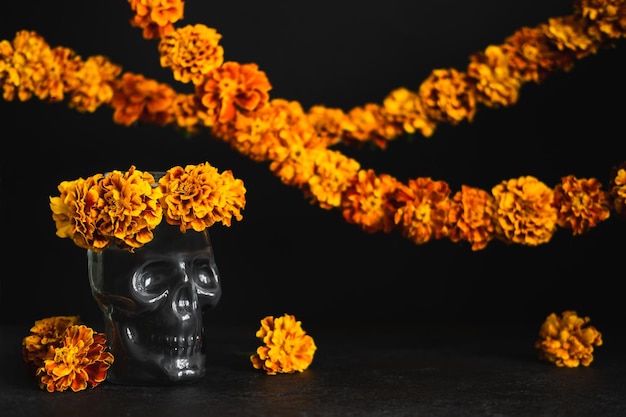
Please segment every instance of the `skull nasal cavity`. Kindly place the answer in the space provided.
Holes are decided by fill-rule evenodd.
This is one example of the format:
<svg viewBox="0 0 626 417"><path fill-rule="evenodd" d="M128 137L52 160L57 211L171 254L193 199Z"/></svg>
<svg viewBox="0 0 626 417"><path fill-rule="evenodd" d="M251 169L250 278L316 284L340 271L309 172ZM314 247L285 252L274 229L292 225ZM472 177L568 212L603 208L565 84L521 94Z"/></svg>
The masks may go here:
<svg viewBox="0 0 626 417"><path fill-rule="evenodd" d="M180 314L184 314L191 311L197 310L198 306L197 297L191 285L184 285L177 289L174 295L172 306L174 310Z"/></svg>

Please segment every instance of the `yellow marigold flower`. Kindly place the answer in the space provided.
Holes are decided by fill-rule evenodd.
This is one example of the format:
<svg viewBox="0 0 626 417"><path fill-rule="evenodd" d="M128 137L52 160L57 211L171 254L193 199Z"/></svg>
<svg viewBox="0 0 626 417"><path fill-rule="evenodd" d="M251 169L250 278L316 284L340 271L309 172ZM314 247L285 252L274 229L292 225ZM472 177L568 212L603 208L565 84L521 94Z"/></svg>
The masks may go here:
<svg viewBox="0 0 626 417"><path fill-rule="evenodd" d="M59 346L54 348L51 357L44 360L44 365L38 369L36 374L40 379L39 386L49 392L62 392L69 388L75 392L95 387L105 380L108 369L114 360L113 355L106 350L106 340L104 334L95 332L90 328L84 325L71 325L66 329Z"/></svg>
<svg viewBox="0 0 626 417"><path fill-rule="evenodd" d="M424 137L431 137L436 127L436 123L428 118L422 105L421 100L418 94L405 88L400 88L391 92L383 101L384 112L384 116L392 123L400 125L405 133L412 134L419 130Z"/></svg>
<svg viewBox="0 0 626 417"><path fill-rule="evenodd" d="M287 155L283 147L288 148L294 146L300 146L309 148L320 147L326 147L327 139L318 134L312 127L299 102L280 99L271 99L267 106L253 113L246 114L237 112L233 122L226 124L218 124L213 127L213 133L227 142L238 151L256 161L264 161L268 159L283 161Z"/></svg>
<svg viewBox="0 0 626 417"><path fill-rule="evenodd" d="M83 64L82 60L75 70L70 72L64 70L64 78L70 91L69 106L81 112L93 112L98 109L101 105L110 103L113 97L113 88L114 80L118 77L121 72L121 67L112 63L105 56L91 56ZM69 80L68 73L72 75Z"/></svg>
<svg viewBox="0 0 626 417"><path fill-rule="evenodd" d="M38 368L44 366L44 360L50 357L54 353L54 348L60 346L65 332L68 327L81 323L79 316L54 316L35 321L34 325L30 328L30 334L23 339L22 344L22 355L24 362L33 366L33 373Z"/></svg>
<svg viewBox="0 0 626 417"><path fill-rule="evenodd" d="M0 62L3 62L0 74L0 85L3 90L3 98L8 101L13 101L16 97L21 101L26 101L34 95L41 100L47 100L51 102L57 102L63 100L64 86L61 76L62 71L50 47L43 37L33 31L22 30L17 33L11 44L4 42L0 52Z"/></svg>
<svg viewBox="0 0 626 417"><path fill-rule="evenodd" d="M98 221L98 227L104 235L115 239L118 246L130 251L140 247L149 242L153 239L153 231L162 220L162 209L158 202L161 195L160 189L154 187L156 182L152 174L136 170L135 166L131 166L129 170L125 172L114 170L103 178L100 182L100 193L98 205L99 212Z"/></svg>
<svg viewBox="0 0 626 417"><path fill-rule="evenodd" d="M481 189L462 185L461 191L457 192L452 199L449 214L450 229L448 235L451 241L456 242L462 240L466 240L472 244L471 248L475 251L483 249L487 246L488 242L494 238L497 231L495 216L496 208L493 196Z"/></svg>
<svg viewBox="0 0 626 417"><path fill-rule="evenodd" d="M403 132L402 128L391 122L388 122L383 114L384 108L374 103L368 103L363 106L358 106L349 111L347 118L342 121L341 127L343 131L343 142L350 144L356 144L368 141L373 141L375 145L382 149L386 149L387 142Z"/></svg>
<svg viewBox="0 0 626 417"><path fill-rule="evenodd" d="M307 182L308 187L305 191L306 194L311 196L322 208L328 209L342 206L341 205L342 194L355 176L360 168L360 164L355 160L346 156L340 152L336 151L332 151L324 148L311 151L312 157L314 161L314 172Z"/></svg>
<svg viewBox="0 0 626 417"><path fill-rule="evenodd" d="M198 104L196 100L196 96L193 94L177 94L174 99L171 106L171 112L173 116L175 125L180 128L189 133L197 133L200 126L204 125L203 121L200 117L198 110Z"/></svg>
<svg viewBox="0 0 626 417"><path fill-rule="evenodd" d="M286 130L282 132L282 139L287 139L292 143L287 146L279 146L272 149L272 161L270 164L270 169L284 184L299 187L303 187L314 174L315 170L315 161L311 152L306 150L298 134L292 131Z"/></svg>
<svg viewBox="0 0 626 417"><path fill-rule="evenodd" d="M408 187L397 188L397 191L392 198L399 206L394 215L394 223L399 225L401 232L412 241L419 244L428 242L432 237L439 238L448 235L448 214L451 204L449 197L451 192L447 183L443 181L435 181L430 178L421 177L408 181Z"/></svg>
<svg viewBox="0 0 626 417"><path fill-rule="evenodd" d="M551 238L556 229L557 215L557 209L553 206L554 196L554 191L532 176L527 176L503 181L491 189L497 206L496 216L498 224L502 231L504 238L511 242L534 246L548 242Z"/></svg>
<svg viewBox="0 0 626 417"><path fill-rule="evenodd" d="M160 55L160 63L162 67L171 67L174 79L185 83L192 82L195 86L201 83L207 73L222 65L224 58L224 49L219 43L221 35L214 29L201 24L188 25L162 37L158 47Z"/></svg>
<svg viewBox="0 0 626 417"><path fill-rule="evenodd" d="M95 250L101 250L110 244L110 237L103 235L97 226L99 215L98 203L100 198L99 182L104 175L97 174L86 179L80 178L73 181L63 181L58 186L60 196L50 197L50 206L56 227L56 235L61 238L70 238L79 247Z"/></svg>
<svg viewBox="0 0 626 417"><path fill-rule="evenodd" d="M578 59L597 53L600 43L600 39L589 36L583 22L570 15L565 17L553 18L548 19L548 23L539 25L539 27L558 49L562 51L567 51L573 54Z"/></svg>
<svg viewBox="0 0 626 417"><path fill-rule="evenodd" d="M453 69L439 69L433 71L429 77L420 85L418 92L421 102L428 118L436 122L446 122L453 125L456 125L464 120L472 121L477 109L475 93L472 88L469 80L467 74Z"/></svg>
<svg viewBox="0 0 626 417"><path fill-rule="evenodd" d="M231 171L226 171L222 174L207 162L196 165L188 165L184 168L177 166L169 169L159 181L159 187L162 193L160 200L167 223L179 226L181 232L185 232L190 229L197 231L202 231L220 221L224 225L229 226L233 216L238 220L242 220L241 211L245 206L245 188L242 181L233 177Z"/></svg>
<svg viewBox="0 0 626 417"><path fill-rule="evenodd" d="M590 317L579 317L576 311L563 311L560 317L553 313L548 316L540 329L538 338L535 343L535 347L539 350L539 358L553 363L559 367L577 367L581 364L588 367L593 360L594 347L603 345L602 334L592 326L588 325Z"/></svg>
<svg viewBox="0 0 626 417"><path fill-rule="evenodd" d="M132 26L143 29L143 37L146 39L155 39L168 34L174 31L173 24L182 19L184 14L184 0L128 0L132 11L135 13L130 22Z"/></svg>
<svg viewBox="0 0 626 417"><path fill-rule="evenodd" d="M129 126L139 120L163 126L173 121L172 105L176 97L176 92L168 85L159 83L151 79L146 79L143 75L130 73L124 73L121 80L117 80L114 93L111 104L114 109L114 113L113 118L114 122L127 126Z"/></svg>
<svg viewBox="0 0 626 417"><path fill-rule="evenodd" d="M346 120L347 116L342 109L334 108L329 108L319 105L314 105L309 110L306 116L310 124L318 135L322 138L326 146L330 146L336 144L341 141L342 133L342 123Z"/></svg>
<svg viewBox="0 0 626 417"><path fill-rule="evenodd" d="M575 56L570 53L560 51L554 47L542 30L536 28L523 27L507 38L501 48L508 57L508 65L511 72L522 82L532 81L539 83L545 80L548 75L558 70L567 71L573 68L575 60Z"/></svg>
<svg viewBox="0 0 626 417"><path fill-rule="evenodd" d="M626 219L626 162L624 162L618 166L613 168L609 188L610 206L615 212L617 216L623 219Z"/></svg>
<svg viewBox="0 0 626 417"><path fill-rule="evenodd" d="M475 86L478 100L489 107L509 106L515 104L518 99L521 86L521 81L514 76L509 70L509 60L507 55L501 46L490 45L483 51L471 55L467 73L475 82Z"/></svg>
<svg viewBox="0 0 626 417"><path fill-rule="evenodd" d="M342 215L347 222L359 225L365 232L372 233L383 231L387 233L394 229L393 217L396 209L388 200L398 187L403 187L402 183L390 175L385 174L377 175L372 169L360 170L343 193L342 204Z"/></svg>
<svg viewBox="0 0 626 417"><path fill-rule="evenodd" d="M622 37L626 27L626 5L623 0L577 0L574 5L576 12L589 21L594 30L600 33L610 39L618 39Z"/></svg>
<svg viewBox="0 0 626 417"><path fill-rule="evenodd" d="M608 193L601 189L602 185L596 178L586 179L579 179L571 175L562 178L562 182L555 187L554 192L554 204L558 209L558 215L557 222L559 226L572 229L573 235L577 235L587 232L590 228L594 227L599 223L609 218L610 214L609 201Z"/></svg>
<svg viewBox="0 0 626 417"><path fill-rule="evenodd" d="M269 100L269 93L271 86L265 72L259 70L257 64L241 64L229 61L207 74L204 82L196 86L196 93L206 109L207 114L213 121L213 125L217 123L229 123L233 121L237 112L248 113L257 111L265 107Z"/></svg>
<svg viewBox="0 0 626 417"><path fill-rule="evenodd" d="M301 321L297 321L293 315L286 314L281 317L268 316L261 320L261 326L255 335L265 344L258 347L255 354L251 355L250 359L254 368L263 370L269 375L274 375L280 373L287 373L302 372L310 366L317 348L313 338L304 331L301 326Z"/></svg>

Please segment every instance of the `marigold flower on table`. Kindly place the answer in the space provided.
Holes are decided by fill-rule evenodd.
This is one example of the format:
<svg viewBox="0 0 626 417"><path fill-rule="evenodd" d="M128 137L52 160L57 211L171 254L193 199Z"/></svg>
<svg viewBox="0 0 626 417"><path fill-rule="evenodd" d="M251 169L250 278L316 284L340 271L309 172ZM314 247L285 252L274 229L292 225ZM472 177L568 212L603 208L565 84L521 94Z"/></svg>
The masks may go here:
<svg viewBox="0 0 626 417"><path fill-rule="evenodd" d="M61 341L66 329L71 325L81 324L80 316L54 316L35 321L35 323L30 330L30 335L25 337L22 341L22 355L24 362L33 364L37 368L43 365L44 359L49 356L50 350L60 345Z"/></svg>
<svg viewBox="0 0 626 417"><path fill-rule="evenodd" d="M68 388L75 392L94 387L98 385L106 379L107 371L114 360L113 356L107 349L105 334L96 332L80 322L79 316L53 316L36 321L30 332L22 341L22 358L32 372L39 380L39 387L49 392L64 391Z"/></svg>
<svg viewBox="0 0 626 417"><path fill-rule="evenodd" d="M274 375L280 373L287 373L302 372L310 366L317 348L312 337L302 329L301 321L297 321L293 315L286 314L280 317L268 316L261 320L261 326L256 333L256 337L263 341L264 345L258 347L255 354L250 355L250 359L254 368L263 370L269 375Z"/></svg>
<svg viewBox="0 0 626 417"><path fill-rule="evenodd" d="M540 328L539 336L535 343L535 347L539 350L539 359L551 362L560 367L568 367L589 366L593 360L594 347L603 345L602 334L594 327L589 325L590 317L579 317L574 310L563 311L559 317L555 312L550 314Z"/></svg>
<svg viewBox="0 0 626 417"><path fill-rule="evenodd" d="M107 371L114 361L113 355L107 351L105 334L95 332L90 328L84 325L72 325L67 328L63 336L60 346L55 348L51 356L45 359L43 367L38 368L36 374L40 379L39 386L49 392L62 391L69 389L75 392L96 387L106 379Z"/></svg>

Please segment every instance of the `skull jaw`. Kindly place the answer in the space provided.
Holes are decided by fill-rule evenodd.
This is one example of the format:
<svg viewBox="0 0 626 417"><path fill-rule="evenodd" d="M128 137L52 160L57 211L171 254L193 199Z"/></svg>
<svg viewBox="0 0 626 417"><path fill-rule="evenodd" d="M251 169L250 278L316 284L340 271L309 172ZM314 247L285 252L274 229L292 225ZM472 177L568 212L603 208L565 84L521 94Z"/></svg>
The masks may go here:
<svg viewBox="0 0 626 417"><path fill-rule="evenodd" d="M142 385L147 386L192 383L199 381L206 375L206 355L202 328L192 333L187 332L184 336L164 336L152 334L145 334L139 335L134 326L117 323L113 323L107 337L110 341L111 350L114 356L114 361L107 373L107 382L123 385Z"/></svg>

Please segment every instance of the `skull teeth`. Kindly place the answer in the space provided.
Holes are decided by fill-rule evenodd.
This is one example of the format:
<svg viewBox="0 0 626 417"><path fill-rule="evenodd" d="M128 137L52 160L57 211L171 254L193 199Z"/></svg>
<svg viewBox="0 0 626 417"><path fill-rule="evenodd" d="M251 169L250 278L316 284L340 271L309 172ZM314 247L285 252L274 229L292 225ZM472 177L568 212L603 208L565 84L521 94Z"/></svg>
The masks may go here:
<svg viewBox="0 0 626 417"><path fill-rule="evenodd" d="M149 344L150 350L163 354L168 354L174 356L180 356L191 355L199 352L201 347L201 338L199 335L181 336L175 336L155 335L151 335Z"/></svg>

